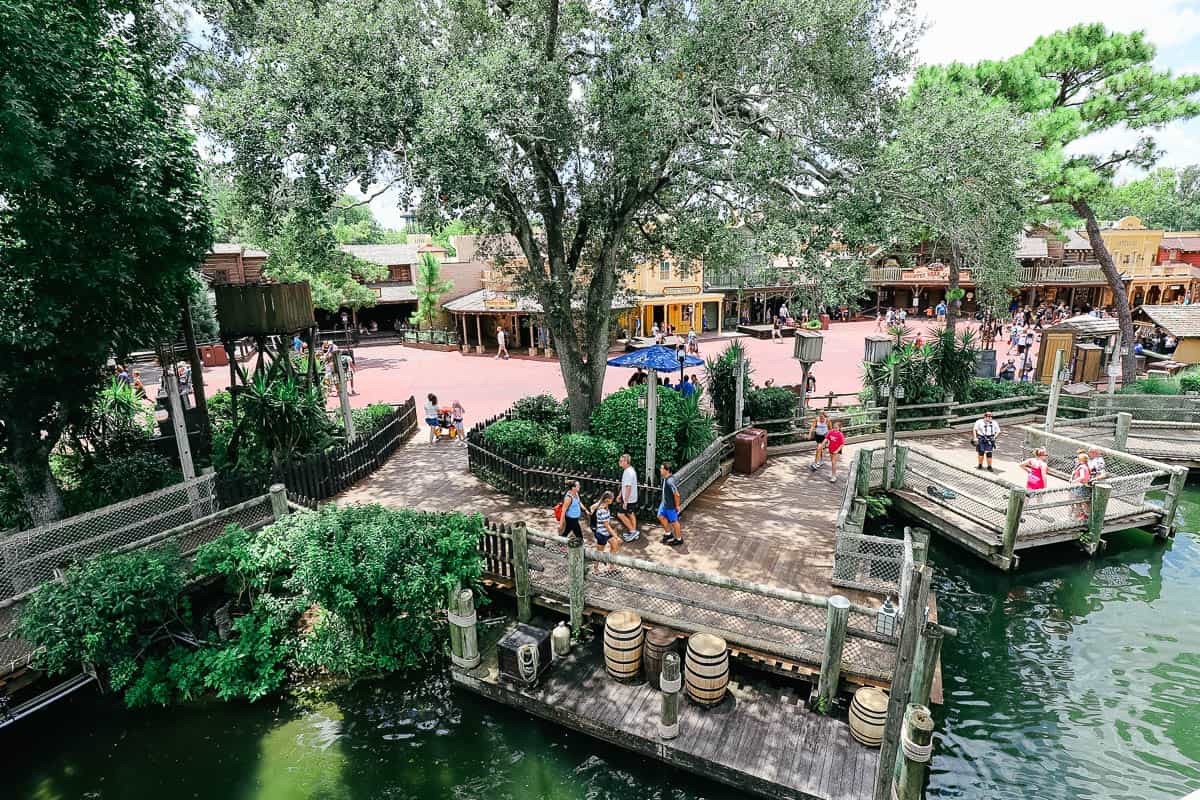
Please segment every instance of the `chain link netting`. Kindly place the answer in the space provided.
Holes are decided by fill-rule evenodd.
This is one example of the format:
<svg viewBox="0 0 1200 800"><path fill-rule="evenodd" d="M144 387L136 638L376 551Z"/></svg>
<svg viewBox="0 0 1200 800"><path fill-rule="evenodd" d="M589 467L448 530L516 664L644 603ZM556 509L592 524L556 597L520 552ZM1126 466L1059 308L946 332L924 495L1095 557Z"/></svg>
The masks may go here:
<svg viewBox="0 0 1200 800"><path fill-rule="evenodd" d="M40 527L11 534L0 540L0 599L20 595L53 578L55 570L74 562L91 558L99 554L127 546L214 513L218 507L214 475L205 475L158 491Z"/></svg>
<svg viewBox="0 0 1200 800"><path fill-rule="evenodd" d="M1145 458L1188 461L1200 461L1200 423L1170 422L1137 419L1132 421L1123 450ZM1113 448L1116 441L1116 415L1069 421L1069 425L1055 425L1055 432L1068 437L1081 439L1101 447Z"/></svg>
<svg viewBox="0 0 1200 800"><path fill-rule="evenodd" d="M849 532L839 530L835 545L833 575L830 583L836 586L896 596L900 596L902 571L905 559L906 544L904 540ZM911 542L907 548L911 561Z"/></svg>
<svg viewBox="0 0 1200 800"><path fill-rule="evenodd" d="M1090 416L1112 415L1121 412L1128 412L1140 420L1151 420L1169 422L1200 423L1200 397L1185 395L1109 394L1095 394L1088 398L1088 412Z"/></svg>
<svg viewBox="0 0 1200 800"><path fill-rule="evenodd" d="M817 666L821 663L825 631L826 610L821 606L730 587L724 587L622 565L599 562L588 558L585 579L585 605L610 611L628 607L684 631L709 631L725 637L729 644ZM895 640L875 633L873 615L852 610L842 660L844 671L879 680L888 680L895 660ZM566 546L531 538L528 546L533 592L567 603L569 598Z"/></svg>
<svg viewBox="0 0 1200 800"><path fill-rule="evenodd" d="M908 490L926 496L938 504L999 534L1003 532L1010 489L1005 482L966 470L941 461L935 457L910 446L907 455L902 485L893 488Z"/></svg>

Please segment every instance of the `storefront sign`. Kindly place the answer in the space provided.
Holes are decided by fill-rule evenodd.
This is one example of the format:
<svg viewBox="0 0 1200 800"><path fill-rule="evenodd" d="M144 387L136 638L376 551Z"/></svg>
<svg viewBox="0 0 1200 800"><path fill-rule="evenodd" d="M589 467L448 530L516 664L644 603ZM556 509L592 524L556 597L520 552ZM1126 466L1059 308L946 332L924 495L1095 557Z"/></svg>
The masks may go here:
<svg viewBox="0 0 1200 800"><path fill-rule="evenodd" d="M664 287L663 292L664 295L679 295L696 294L701 291L701 287L697 286L680 286L678 287Z"/></svg>

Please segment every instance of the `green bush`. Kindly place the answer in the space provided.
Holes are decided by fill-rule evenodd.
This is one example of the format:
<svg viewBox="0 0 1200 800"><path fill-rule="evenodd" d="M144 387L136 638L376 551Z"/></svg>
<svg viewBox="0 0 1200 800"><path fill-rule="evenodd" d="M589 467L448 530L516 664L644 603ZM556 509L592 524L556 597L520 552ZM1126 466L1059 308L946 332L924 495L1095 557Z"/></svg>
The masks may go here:
<svg viewBox="0 0 1200 800"><path fill-rule="evenodd" d="M745 409L752 422L769 420L790 419L794 416L798 403L798 398L791 390L780 387L765 387L752 390L747 394Z"/></svg>
<svg viewBox="0 0 1200 800"><path fill-rule="evenodd" d="M546 455L548 441L551 437L547 429L530 420L501 420L490 425L483 431L483 437L488 448L505 457L541 458Z"/></svg>
<svg viewBox="0 0 1200 800"><path fill-rule="evenodd" d="M592 434L614 442L622 452L629 453L634 464L641 464L645 462L647 430L646 425L646 410L639 407L639 399L646 396L647 386L636 386L622 389L609 395L593 411L590 427ZM677 432L680 425L682 397L676 390L659 387L657 393L658 403L656 429L656 457L658 461L669 461L679 466L677 455Z"/></svg>
<svg viewBox="0 0 1200 800"><path fill-rule="evenodd" d="M1178 380L1180 391L1183 393L1200 392L1200 373L1193 371L1189 371L1179 376Z"/></svg>
<svg viewBox="0 0 1200 800"><path fill-rule="evenodd" d="M618 461L621 451L617 443L608 439L582 433L551 437L547 454L548 463L557 468L571 470L585 470L607 475L615 475L619 472Z"/></svg>
<svg viewBox="0 0 1200 800"><path fill-rule="evenodd" d="M107 461L97 461L76 472L71 479L72 487L63 491L64 504L69 515L79 514L165 488L182 481L182 474L169 460L155 453L143 451L136 451Z"/></svg>
<svg viewBox="0 0 1200 800"><path fill-rule="evenodd" d="M681 397L676 428L676 451L677 467L690 461L701 453L716 437L715 422L711 416L701 411L697 394L690 397Z"/></svg>
<svg viewBox="0 0 1200 800"><path fill-rule="evenodd" d="M519 398L510 409L511 419L530 421L551 430L564 433L570 430L569 412L566 400L560 402L550 395L544 394L535 396Z"/></svg>
<svg viewBox="0 0 1200 800"><path fill-rule="evenodd" d="M959 402L966 403L972 403L1021 396L1033 396L1038 393L1040 384L1028 382L1003 381L986 378L973 378L967 385L964 395Z"/></svg>
<svg viewBox="0 0 1200 800"><path fill-rule="evenodd" d="M375 403L362 408L352 409L352 418L356 435L360 437L369 436L383 427L391 418L395 410L389 403Z"/></svg>
<svg viewBox="0 0 1200 800"><path fill-rule="evenodd" d="M740 420L735 427L734 417L736 409L736 387L737 383L736 368L739 361L744 359L747 363L747 376L743 385L743 401L751 390L749 360L745 358L744 348L738 342L733 342L715 358L706 361L706 384L714 408L716 419L722 431L730 432L736 427L740 427Z"/></svg>
<svg viewBox="0 0 1200 800"><path fill-rule="evenodd" d="M24 505L24 499L15 473L6 464L0 464L0 532L12 529L23 529L30 526L31 521Z"/></svg>
<svg viewBox="0 0 1200 800"><path fill-rule="evenodd" d="M1176 395L1181 393L1181 383L1176 379L1152 377L1138 380L1130 384L1124 385L1118 392L1122 394Z"/></svg>

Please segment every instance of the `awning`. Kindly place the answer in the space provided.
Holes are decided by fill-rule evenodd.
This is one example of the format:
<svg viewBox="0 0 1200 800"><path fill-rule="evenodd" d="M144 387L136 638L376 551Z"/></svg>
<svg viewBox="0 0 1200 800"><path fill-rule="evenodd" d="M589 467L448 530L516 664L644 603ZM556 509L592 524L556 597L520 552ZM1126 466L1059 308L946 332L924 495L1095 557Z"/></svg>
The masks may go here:
<svg viewBox="0 0 1200 800"><path fill-rule="evenodd" d="M691 294L669 295L640 296L633 298L639 307L667 305L689 305L707 302L720 302L724 300L724 295L720 293L689 293Z"/></svg>

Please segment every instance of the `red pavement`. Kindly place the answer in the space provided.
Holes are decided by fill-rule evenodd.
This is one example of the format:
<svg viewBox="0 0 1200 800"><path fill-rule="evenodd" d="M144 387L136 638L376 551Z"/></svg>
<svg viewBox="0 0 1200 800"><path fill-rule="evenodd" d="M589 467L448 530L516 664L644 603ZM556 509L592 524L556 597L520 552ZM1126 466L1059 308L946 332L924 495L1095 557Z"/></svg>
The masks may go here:
<svg viewBox="0 0 1200 800"><path fill-rule="evenodd" d="M447 405L457 399L466 407L469 422L500 413L520 397L548 393L560 398L566 396L563 379L556 361L513 358L506 361L485 356L417 349L398 345L360 347L356 352L358 370L356 381L358 394L351 399L355 408L374 402L398 402L412 395L421 403L428 392L436 394L440 403ZM826 332L822 362L813 367L818 392L857 392L861 387L861 366L864 336L875 332L875 321L836 323ZM752 364L752 380L760 385L770 377L779 385L799 383L802 375L799 363L792 358L793 343L789 338L780 342L741 337ZM206 386L211 393L228 385L228 367L205 369ZM605 379L605 395L625 385L631 371L609 367ZM723 350L730 338L708 338L701 341L701 357L708 358ZM703 378L703 367L688 371ZM1001 345L998 359L1003 362L1006 345ZM336 408L336 397L330 397L330 408ZM927 330L933 326L921 321L918 325Z"/></svg>

